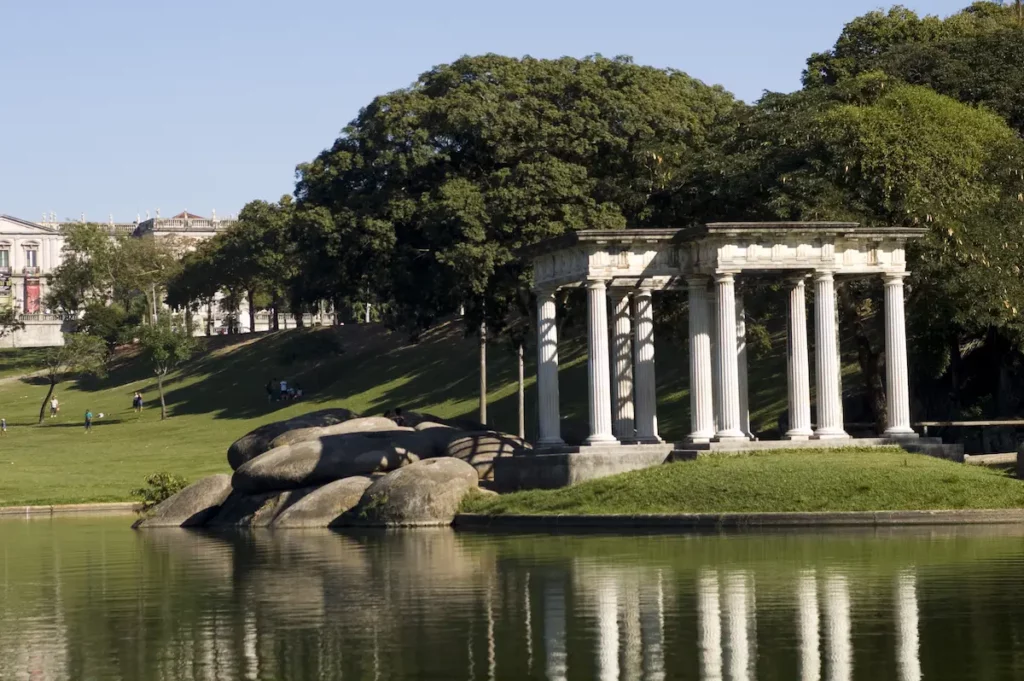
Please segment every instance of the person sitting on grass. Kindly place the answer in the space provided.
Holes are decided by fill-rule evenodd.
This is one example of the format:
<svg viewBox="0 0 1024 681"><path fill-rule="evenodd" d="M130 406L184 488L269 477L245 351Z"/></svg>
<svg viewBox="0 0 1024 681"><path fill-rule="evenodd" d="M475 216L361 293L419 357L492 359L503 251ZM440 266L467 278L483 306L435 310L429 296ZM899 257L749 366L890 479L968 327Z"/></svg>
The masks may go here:
<svg viewBox="0 0 1024 681"><path fill-rule="evenodd" d="M90 409L87 409L85 413L85 432L90 434L92 427L93 414Z"/></svg>

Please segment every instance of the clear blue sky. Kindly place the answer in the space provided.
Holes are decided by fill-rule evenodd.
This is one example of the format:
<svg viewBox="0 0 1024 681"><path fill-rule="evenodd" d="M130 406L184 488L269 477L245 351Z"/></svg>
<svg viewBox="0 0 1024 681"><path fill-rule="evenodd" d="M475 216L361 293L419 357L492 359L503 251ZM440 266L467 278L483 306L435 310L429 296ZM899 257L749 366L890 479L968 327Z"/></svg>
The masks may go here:
<svg viewBox="0 0 1024 681"><path fill-rule="evenodd" d="M164 217L188 208L192 213L228 215L255 197L272 200L294 189L294 165L315 157L374 95L409 85L419 73L465 54L494 53L543 57L628 54L641 64L678 68L708 83L719 83L746 101L755 101L764 90L794 91L807 55L829 48L847 20L883 5L875 0L793 0L778 2L759 0L520 0L500 3L487 0L356 2L341 0L51 0L0 0L0 212L36 221L52 210L60 217L128 220L159 208ZM903 3L922 13L949 15L970 0L907 0Z"/></svg>

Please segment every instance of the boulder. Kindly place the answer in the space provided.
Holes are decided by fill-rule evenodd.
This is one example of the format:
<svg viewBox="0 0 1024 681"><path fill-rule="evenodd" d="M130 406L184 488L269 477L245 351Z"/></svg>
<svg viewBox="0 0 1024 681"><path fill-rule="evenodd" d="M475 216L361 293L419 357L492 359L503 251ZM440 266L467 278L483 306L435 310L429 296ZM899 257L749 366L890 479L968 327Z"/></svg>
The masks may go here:
<svg viewBox="0 0 1024 681"><path fill-rule="evenodd" d="M144 517L135 522L133 527L138 528L167 527L184 527L201 526L217 513L221 506L228 498L232 490L231 477L225 474L218 474L197 481L156 506Z"/></svg>
<svg viewBox="0 0 1024 681"><path fill-rule="evenodd" d="M390 440L366 437L360 433L329 436L276 448L249 461L236 470L232 480L233 488L242 493L253 494L318 486L352 476L366 475L379 471L390 471L419 459L411 443L397 444Z"/></svg>
<svg viewBox="0 0 1024 681"><path fill-rule="evenodd" d="M326 426L314 426L303 428L297 428L283 433L272 440L268 450L305 441L312 440L331 435L340 435L354 433L379 433L403 430L390 419L375 416L353 418L347 421Z"/></svg>
<svg viewBox="0 0 1024 681"><path fill-rule="evenodd" d="M479 480L476 470L468 463L454 458L440 457L412 463L373 482L364 493L359 503L343 520L347 524L394 527L439 526L450 525L465 495L478 488Z"/></svg>
<svg viewBox="0 0 1024 681"><path fill-rule="evenodd" d="M274 528L326 528L338 521L339 517L357 505L363 494L373 481L369 476L356 476L338 480L318 488L303 497L279 513L273 522Z"/></svg>
<svg viewBox="0 0 1024 681"><path fill-rule="evenodd" d="M501 433L486 432L464 434L460 437L451 440L446 449L445 455L459 459L472 465L477 471L480 480L493 480L493 460L499 457L516 455L530 449L530 445L518 437Z"/></svg>
<svg viewBox="0 0 1024 681"><path fill-rule="evenodd" d="M275 438L291 430L313 427L324 427L348 421L358 415L348 409L334 408L307 413L293 418L264 425L252 431L236 441L229 448L227 454L229 465L235 470L248 461L271 449L271 444Z"/></svg>
<svg viewBox="0 0 1024 681"><path fill-rule="evenodd" d="M211 527L269 527L279 515L312 492L317 488L309 488L257 494L244 494L237 491L233 492L220 509L206 524Z"/></svg>

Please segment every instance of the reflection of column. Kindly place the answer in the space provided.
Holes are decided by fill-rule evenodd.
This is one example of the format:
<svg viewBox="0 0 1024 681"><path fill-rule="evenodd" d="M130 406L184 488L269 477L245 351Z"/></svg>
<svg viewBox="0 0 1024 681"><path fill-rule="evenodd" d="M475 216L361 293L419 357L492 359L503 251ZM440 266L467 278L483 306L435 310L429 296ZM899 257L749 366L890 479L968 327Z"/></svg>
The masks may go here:
<svg viewBox="0 0 1024 681"><path fill-rule="evenodd" d="M493 599L492 588L489 583L485 594L486 602L487 634L488 656L488 681L495 681L496 673L496 667L495 626L493 608Z"/></svg>
<svg viewBox="0 0 1024 681"><path fill-rule="evenodd" d="M740 429L748 438L754 438L750 425L748 378L747 351L745 309L742 295L738 294L736 299L737 368L739 395L740 421Z"/></svg>
<svg viewBox="0 0 1024 681"><path fill-rule="evenodd" d="M560 581L551 581L545 585L544 594L544 632L546 667L546 676L549 681L565 681L567 677L566 632L566 608L564 586Z"/></svg>
<svg viewBox="0 0 1024 681"><path fill-rule="evenodd" d="M724 587L726 622L728 637L728 668L731 681L748 681L750 677L750 656L747 624L748 616L748 585L746 575L741 572L733 572L726 575Z"/></svg>
<svg viewBox="0 0 1024 681"><path fill-rule="evenodd" d="M658 432L656 411L657 407L653 313L653 301L651 289L640 288L634 295L635 321L634 353L635 375L634 398L635 402L636 436L639 442L661 442Z"/></svg>
<svg viewBox="0 0 1024 681"><path fill-rule="evenodd" d="M530 597L530 575L528 571L525 575L523 592L524 604L525 633L526 637L527 661L527 673L532 672L533 662L533 643L532 620L532 611Z"/></svg>
<svg viewBox="0 0 1024 681"><path fill-rule="evenodd" d="M708 303L707 282L705 278L698 277L689 280L689 341L690 363L690 396L692 431L689 436L690 442L709 442L715 433L713 372L712 355L712 331L711 314Z"/></svg>
<svg viewBox="0 0 1024 681"><path fill-rule="evenodd" d="M819 631L820 623L816 576L813 570L809 570L801 574L798 583L798 594L799 620L801 655L801 681L820 681L821 675L820 642L820 635Z"/></svg>
<svg viewBox="0 0 1024 681"><path fill-rule="evenodd" d="M827 648L829 664L829 681L850 681L852 674L851 630L849 589L846 577L841 575L832 575L825 579L825 603L827 638Z"/></svg>
<svg viewBox="0 0 1024 681"><path fill-rule="evenodd" d="M558 446L564 444L560 436L558 369L557 309L555 294L553 290L537 292L538 318L538 350L537 383L539 433L538 446Z"/></svg>
<svg viewBox="0 0 1024 681"><path fill-rule="evenodd" d="M717 574L713 572L706 572L698 578L697 592L698 608L698 623L700 639L700 650L702 674L702 681L722 681L722 660L719 586Z"/></svg>
<svg viewBox="0 0 1024 681"><path fill-rule="evenodd" d="M817 406L817 427L815 437L821 439L849 438L844 429L842 403L841 367L838 343L838 332L834 275L829 271L815 272L815 332L816 354Z"/></svg>
<svg viewBox="0 0 1024 681"><path fill-rule="evenodd" d="M623 580L623 632L624 646L623 663L624 667L622 677L626 681L640 681L642 670L642 647L639 593L639 586L634 580Z"/></svg>
<svg viewBox="0 0 1024 681"><path fill-rule="evenodd" d="M608 332L606 282L602 280L590 280L587 284L588 320L588 357L590 434L585 443L591 445L603 444L608 445L618 443L612 434L611 412L610 365L608 342Z"/></svg>
<svg viewBox="0 0 1024 681"><path fill-rule="evenodd" d="M662 575L659 569L655 584L645 589L646 597L641 600L641 632L644 661L644 681L665 681L664 652L664 599Z"/></svg>
<svg viewBox="0 0 1024 681"><path fill-rule="evenodd" d="M717 440L742 440L746 437L740 428L740 409L737 353L735 283L735 276L731 273L717 273L715 277L716 290L719 370L719 379L721 390L721 407L719 411L720 421L716 435Z"/></svg>
<svg viewBox="0 0 1024 681"><path fill-rule="evenodd" d="M598 651L598 676L601 681L619 681L619 649L617 588L611 577L601 581L597 588L599 630Z"/></svg>
<svg viewBox="0 0 1024 681"><path fill-rule="evenodd" d="M898 657L900 677L900 681L920 681L922 677L919 654L918 610L916 588L916 577L913 572L908 571L899 575L897 579L896 595L898 623Z"/></svg>
<svg viewBox="0 0 1024 681"><path fill-rule="evenodd" d="M628 291L620 289L612 289L613 318L612 331L612 406L613 416L612 431L615 437L621 441L634 439L634 378L631 336L631 303Z"/></svg>

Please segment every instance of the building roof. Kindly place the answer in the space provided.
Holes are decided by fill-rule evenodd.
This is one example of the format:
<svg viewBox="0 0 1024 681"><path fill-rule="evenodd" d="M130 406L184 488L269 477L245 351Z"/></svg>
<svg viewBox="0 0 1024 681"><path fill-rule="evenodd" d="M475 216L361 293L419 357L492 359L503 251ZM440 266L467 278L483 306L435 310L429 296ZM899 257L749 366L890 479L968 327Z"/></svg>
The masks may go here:
<svg viewBox="0 0 1024 681"><path fill-rule="evenodd" d="M187 211L184 211L174 216L170 219L190 219L203 220L207 218L194 214L192 214Z"/></svg>
<svg viewBox="0 0 1024 681"><path fill-rule="evenodd" d="M37 223L31 221L25 220L4 214L0 214L0 220L2 220L20 225L30 229L37 230L44 232L57 233L61 230Z"/></svg>

